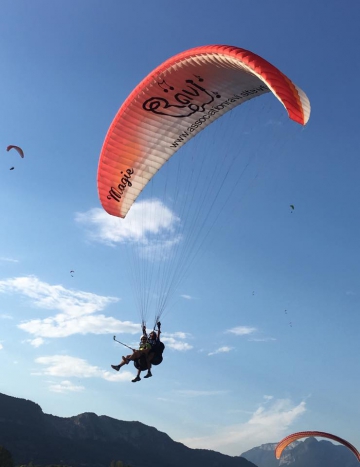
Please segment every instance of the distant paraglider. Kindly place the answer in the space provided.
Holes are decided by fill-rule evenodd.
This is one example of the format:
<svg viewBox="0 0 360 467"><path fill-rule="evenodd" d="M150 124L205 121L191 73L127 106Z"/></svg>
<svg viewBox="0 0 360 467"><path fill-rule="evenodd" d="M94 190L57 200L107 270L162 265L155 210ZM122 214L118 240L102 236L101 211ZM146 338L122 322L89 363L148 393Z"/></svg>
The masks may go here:
<svg viewBox="0 0 360 467"><path fill-rule="evenodd" d="M360 454L354 446L347 441L335 435L329 433L317 431L306 431L294 433L286 437L278 443L275 449L275 457L279 460L285 448L293 442L299 439L309 437L322 437L330 439L334 441L342 444L352 451L357 458L360 463Z"/></svg>
<svg viewBox="0 0 360 467"><path fill-rule="evenodd" d="M8 147L7 145L7 151L10 151L11 149L15 149L19 154L21 158L24 158L24 153L22 149L18 146L13 145L9 145ZM12 167L8 170L14 170L15 167Z"/></svg>
<svg viewBox="0 0 360 467"><path fill-rule="evenodd" d="M293 212L295 208L294 205L291 204L290 206L291 210L291 214Z"/></svg>
<svg viewBox="0 0 360 467"><path fill-rule="evenodd" d="M24 153L22 149L18 146L13 145L9 145L7 148L7 151L10 151L11 149L15 149L19 154L21 158L24 158Z"/></svg>
<svg viewBox="0 0 360 467"><path fill-rule="evenodd" d="M75 271L73 270L70 271L71 277L75 277L73 275Z"/></svg>

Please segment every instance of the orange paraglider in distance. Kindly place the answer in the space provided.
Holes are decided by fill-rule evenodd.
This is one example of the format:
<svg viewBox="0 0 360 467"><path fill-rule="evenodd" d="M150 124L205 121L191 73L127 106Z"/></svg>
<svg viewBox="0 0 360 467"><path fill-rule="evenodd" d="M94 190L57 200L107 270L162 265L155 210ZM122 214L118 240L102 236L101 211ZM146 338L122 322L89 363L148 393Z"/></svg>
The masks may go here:
<svg viewBox="0 0 360 467"><path fill-rule="evenodd" d="M358 450L351 444L347 441L335 435L329 433L317 431L306 431L294 433L286 437L278 443L275 449L275 457L279 460L283 451L288 445L297 440L302 438L311 437L322 437L327 438L344 445L345 446L354 453L360 463L360 454Z"/></svg>
<svg viewBox="0 0 360 467"><path fill-rule="evenodd" d="M7 151L10 151L11 149L15 149L19 154L21 157L22 158L24 158L24 153L22 149L18 146L13 145L9 145L7 148Z"/></svg>

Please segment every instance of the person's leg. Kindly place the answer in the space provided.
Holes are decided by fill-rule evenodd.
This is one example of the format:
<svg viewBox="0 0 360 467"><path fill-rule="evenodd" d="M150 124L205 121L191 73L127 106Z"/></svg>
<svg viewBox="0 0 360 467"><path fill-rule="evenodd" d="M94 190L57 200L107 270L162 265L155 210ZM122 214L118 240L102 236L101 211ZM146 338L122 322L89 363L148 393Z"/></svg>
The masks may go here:
<svg viewBox="0 0 360 467"><path fill-rule="evenodd" d="M125 356L122 356L122 361L117 365L111 365L111 366L114 370L119 371L121 367L125 365L126 364L128 364L132 356L133 355L129 355Z"/></svg>
<svg viewBox="0 0 360 467"><path fill-rule="evenodd" d="M153 352L146 354L146 358L148 370L150 370L151 366L151 363L155 355L155 353Z"/></svg>
<svg viewBox="0 0 360 467"><path fill-rule="evenodd" d="M153 352L146 354L146 360L148 372L147 373L144 377L144 378L148 378L152 376L151 369L151 362L154 356L154 354Z"/></svg>
<svg viewBox="0 0 360 467"><path fill-rule="evenodd" d="M132 354L132 355L125 357L128 359L133 361L139 359L143 353L143 351L141 350L135 350Z"/></svg>
<svg viewBox="0 0 360 467"><path fill-rule="evenodd" d="M141 380L140 376L141 370L142 369L139 369L137 374L136 378L133 379L132 382L136 382Z"/></svg>

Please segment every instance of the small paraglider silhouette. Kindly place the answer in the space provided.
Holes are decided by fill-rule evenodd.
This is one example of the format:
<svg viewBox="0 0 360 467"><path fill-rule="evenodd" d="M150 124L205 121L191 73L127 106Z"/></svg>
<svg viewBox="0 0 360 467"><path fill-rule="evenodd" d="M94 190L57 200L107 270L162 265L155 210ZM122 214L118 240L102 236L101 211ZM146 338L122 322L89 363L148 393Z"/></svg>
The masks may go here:
<svg viewBox="0 0 360 467"><path fill-rule="evenodd" d="M295 208L293 204L290 205L291 210L291 214L293 212Z"/></svg>
<svg viewBox="0 0 360 467"><path fill-rule="evenodd" d="M74 270L72 270L70 271L71 277L75 277L72 275L74 274Z"/></svg>
<svg viewBox="0 0 360 467"><path fill-rule="evenodd" d="M14 170L14 167L12 167L8 170Z"/></svg>

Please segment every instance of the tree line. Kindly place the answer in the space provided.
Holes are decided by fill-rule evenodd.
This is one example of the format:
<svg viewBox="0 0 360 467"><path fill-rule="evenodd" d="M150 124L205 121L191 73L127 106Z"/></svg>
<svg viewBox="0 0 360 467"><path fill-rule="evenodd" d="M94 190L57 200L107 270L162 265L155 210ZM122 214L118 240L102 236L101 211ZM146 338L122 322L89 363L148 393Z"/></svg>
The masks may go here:
<svg viewBox="0 0 360 467"><path fill-rule="evenodd" d="M23 464L18 466L15 466L11 453L4 447L0 445L0 467L73 467L63 464L48 464L44 466L42 465L34 464L32 461L27 464ZM112 460L109 467L131 467L130 465L126 464L119 460L118 461Z"/></svg>

